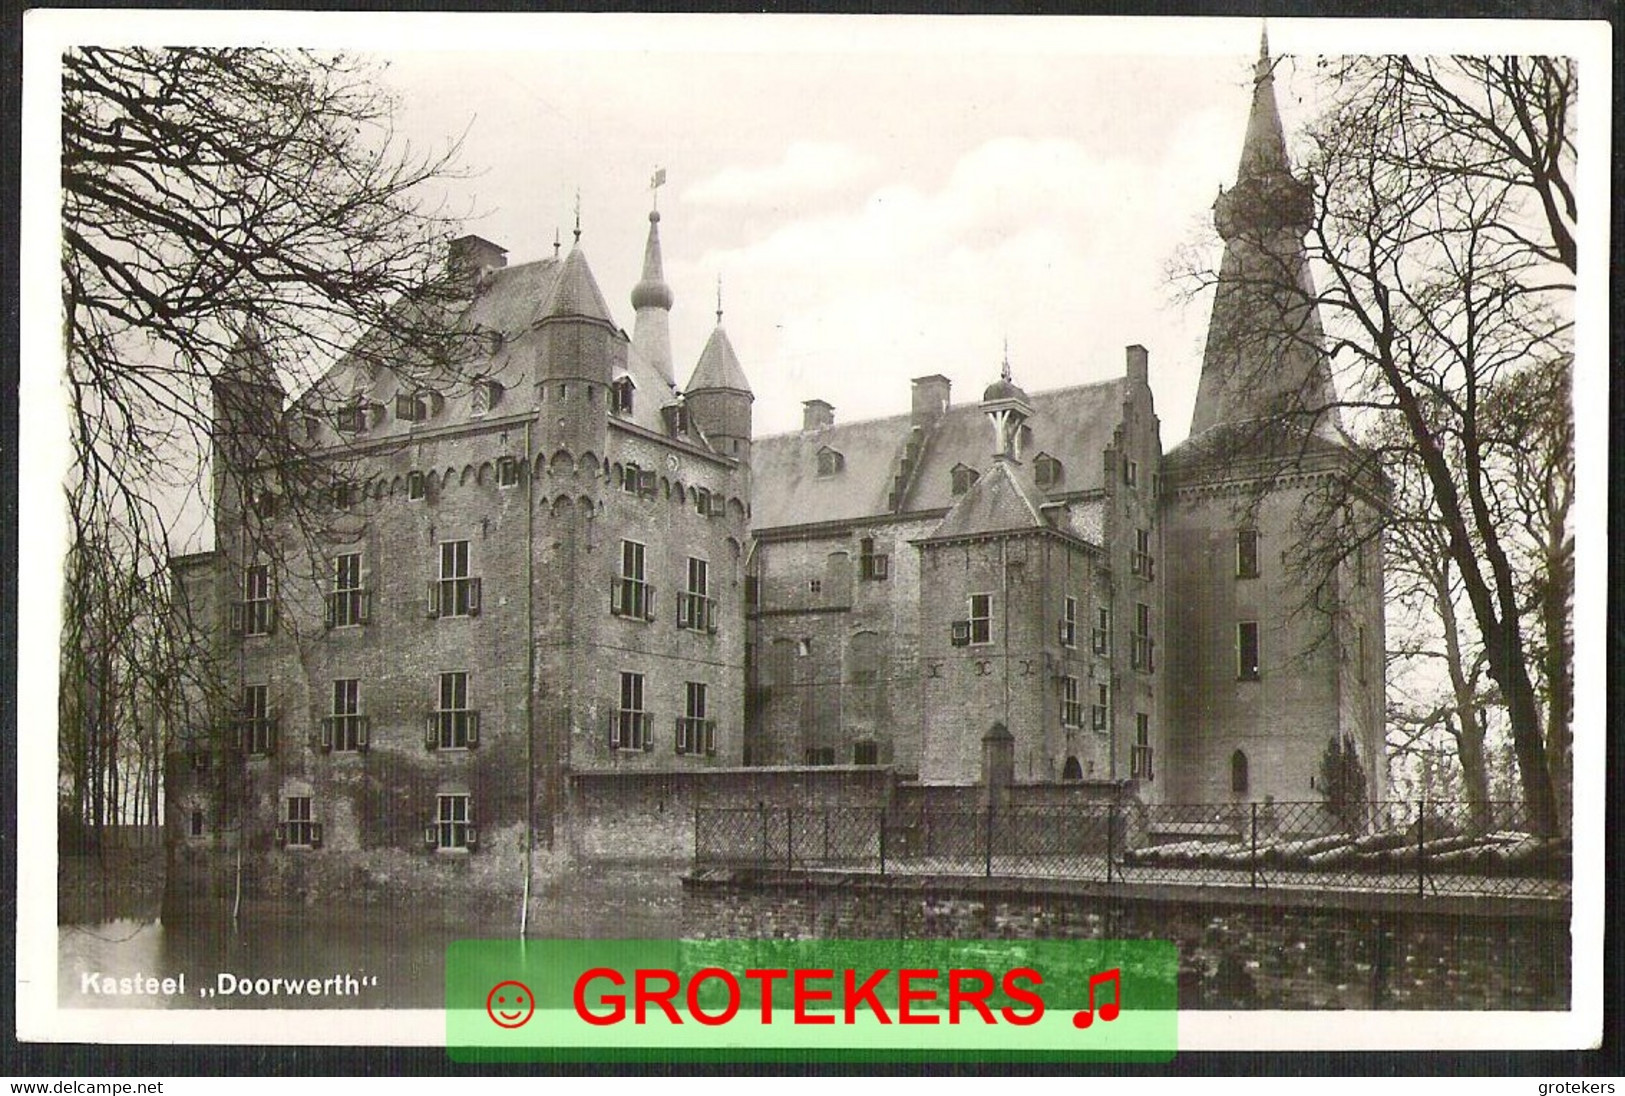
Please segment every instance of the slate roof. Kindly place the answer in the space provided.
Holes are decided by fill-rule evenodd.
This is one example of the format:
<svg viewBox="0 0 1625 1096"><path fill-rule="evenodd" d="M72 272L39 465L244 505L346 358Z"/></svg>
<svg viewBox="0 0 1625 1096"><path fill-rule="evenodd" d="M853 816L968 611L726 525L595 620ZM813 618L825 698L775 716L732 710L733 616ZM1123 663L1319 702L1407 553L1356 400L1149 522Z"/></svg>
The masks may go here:
<svg viewBox="0 0 1625 1096"><path fill-rule="evenodd" d="M985 473L961 496L931 535L933 539L1050 527L1040 509L1045 496L1034 484L1027 466L1008 459L995 459Z"/></svg>
<svg viewBox="0 0 1625 1096"><path fill-rule="evenodd" d="M752 525L758 529L860 519L892 513L888 501L912 427L909 414L839 424L822 429L755 439L752 449ZM1124 378L1029 394L1033 413L1023 454L1047 453L1062 462L1062 480L1050 489L1055 496L1103 487L1104 454L1122 417ZM978 403L950 407L930 432L901 509L907 511L949 510L958 500L953 494L951 470L957 463L984 470L993 462L993 430ZM844 471L830 476L818 476L817 451L827 444L845 457Z"/></svg>
<svg viewBox="0 0 1625 1096"><path fill-rule="evenodd" d="M566 317L591 319L615 326L606 302L593 276L581 249L577 245L566 257L543 311L544 318L559 318Z"/></svg>
<svg viewBox="0 0 1625 1096"><path fill-rule="evenodd" d="M703 350L685 389L689 393L702 389L727 389L747 393L752 391L734 350L722 326L718 324L714 329Z"/></svg>

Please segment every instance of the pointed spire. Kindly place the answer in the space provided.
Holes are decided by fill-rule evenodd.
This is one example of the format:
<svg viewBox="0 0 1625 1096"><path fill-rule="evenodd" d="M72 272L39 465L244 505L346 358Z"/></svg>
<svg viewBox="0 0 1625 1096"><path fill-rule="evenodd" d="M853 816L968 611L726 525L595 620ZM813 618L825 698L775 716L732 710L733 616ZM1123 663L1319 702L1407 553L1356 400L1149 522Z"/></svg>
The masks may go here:
<svg viewBox="0 0 1625 1096"><path fill-rule="evenodd" d="M1253 99L1238 172L1238 180L1261 177L1274 173L1289 171L1283 130L1274 89L1273 72L1274 64L1270 55L1266 29L1261 35L1259 56L1255 64Z"/></svg>
<svg viewBox="0 0 1625 1096"><path fill-rule="evenodd" d="M727 335L719 323L710 336L685 389L688 394L706 390L728 390L747 394L751 393L749 382Z"/></svg>
<svg viewBox="0 0 1625 1096"><path fill-rule="evenodd" d="M270 355L266 348L263 335L256 321L251 316L238 332L220 374L222 379L226 378L259 386L275 388L281 390L283 386L272 364Z"/></svg>
<svg viewBox="0 0 1625 1096"><path fill-rule="evenodd" d="M717 325L720 326L722 322L723 311L722 302L722 277L720 273L717 275L716 288L716 315Z"/></svg>
<svg viewBox="0 0 1625 1096"><path fill-rule="evenodd" d="M581 201L579 187L575 192L574 215L574 241L578 247L581 236Z"/></svg>
<svg viewBox="0 0 1625 1096"><path fill-rule="evenodd" d="M1001 380L1007 384L1013 384L1011 367L1009 359L1009 355L1008 336L1006 335L1003 341L1003 360L1001 374Z"/></svg>
<svg viewBox="0 0 1625 1096"><path fill-rule="evenodd" d="M668 385L674 385L675 379L669 332L669 314L674 302L674 295L664 279L659 225L662 215L656 210L651 210L641 279L631 291L631 303L636 312L632 344L632 351L658 372Z"/></svg>

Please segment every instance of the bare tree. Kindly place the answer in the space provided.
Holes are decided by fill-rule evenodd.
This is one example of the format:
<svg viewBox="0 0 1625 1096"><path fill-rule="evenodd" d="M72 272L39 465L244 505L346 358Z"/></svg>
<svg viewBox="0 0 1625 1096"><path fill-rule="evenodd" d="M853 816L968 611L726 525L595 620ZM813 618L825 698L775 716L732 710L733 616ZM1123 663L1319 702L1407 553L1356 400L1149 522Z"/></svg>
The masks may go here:
<svg viewBox="0 0 1625 1096"><path fill-rule="evenodd" d="M1425 485L1429 519L1484 649L1486 671L1506 706L1526 805L1536 828L1549 833L1562 829L1530 662L1524 582L1505 517L1519 488L1520 470L1500 455L1486 416L1498 392L1532 366L1569 353L1575 264L1572 117L1577 88L1573 65L1563 58L1379 58L1322 61L1334 104L1308 133L1310 186L1279 168L1263 171L1220 201L1221 218L1242 203L1267 203L1234 219L1252 239L1246 264L1186 271L1192 285L1239 296L1247 305L1228 312L1246 321L1210 335L1238 364L1232 388L1261 387L1273 395L1268 415L1220 440L1237 458L1264 452L1277 470L1260 481L1262 493L1307 469L1337 468L1302 497L1297 567L1317 604L1336 604L1338 580L1351 558L1406 518L1379 484L1396 465L1411 468ZM1269 384L1285 363L1301 362L1302 385Z"/></svg>
<svg viewBox="0 0 1625 1096"><path fill-rule="evenodd" d="M403 143L391 127L395 106L376 63L343 55L264 49L82 47L64 54L61 181L63 323L72 416L72 465L66 487L75 555L69 563L61 720L65 772L81 817L99 817L103 758L117 757L116 728L135 719L130 700L88 695L127 687L108 670L109 648L128 639L130 622L142 621L149 698L166 705L180 695L182 675L198 667L196 646L170 624L167 560L183 535L178 516L202 525L211 446L251 461L279 482L279 494L296 511L344 470L312 456L306 434L283 423L281 413L230 416L242 438L220 437L227 423L214 421L215 380L255 357L280 394L306 389L343 353L405 373L455 364L470 335L446 320L467 292L468 280L446 276L446 246L456 226L434 184L457 173L457 144L426 153ZM238 499L249 540L260 540L257 508Z"/></svg>

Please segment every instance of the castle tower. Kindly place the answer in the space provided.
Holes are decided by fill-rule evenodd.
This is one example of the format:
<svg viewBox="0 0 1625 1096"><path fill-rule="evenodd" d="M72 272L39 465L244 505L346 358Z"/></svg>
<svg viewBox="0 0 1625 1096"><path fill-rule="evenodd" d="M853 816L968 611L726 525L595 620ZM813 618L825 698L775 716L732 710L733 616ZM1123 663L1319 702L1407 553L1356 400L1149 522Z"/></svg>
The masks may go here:
<svg viewBox="0 0 1625 1096"><path fill-rule="evenodd" d="M604 455L607 410L611 401L609 386L618 368L624 371L628 344L614 322L579 243L580 228L576 228L576 244L564 260L538 323L537 377L541 427L550 447L563 447L579 459L584 452Z"/></svg>
<svg viewBox="0 0 1625 1096"><path fill-rule="evenodd" d="M685 400L690 419L708 438L714 450L748 465L750 458L753 392L723 326L719 287L717 323L689 379L685 392Z"/></svg>
<svg viewBox="0 0 1625 1096"><path fill-rule="evenodd" d="M253 504L263 486L249 479L250 470L274 456L274 440L281 428L281 414L287 393L275 370L258 326L251 319L239 333L224 367L212 380L212 500L216 515L217 537L236 531L245 508Z"/></svg>
<svg viewBox="0 0 1625 1096"><path fill-rule="evenodd" d="M1171 802L1323 801L1320 761L1333 737L1353 736L1377 797L1383 788L1383 612L1381 562L1374 548L1354 550L1328 573L1299 567L1306 538L1336 531L1306 531L1300 518L1309 493L1346 480L1358 454L1341 426L1303 241L1315 211L1312 183L1293 175L1287 159L1266 39L1256 65L1251 110L1234 188L1221 192L1213 213L1225 245L1189 438L1165 457L1160 497L1167 568L1165 689Z"/></svg>
<svg viewBox="0 0 1625 1096"><path fill-rule="evenodd" d="M1215 226L1225 244L1190 434L1194 437L1214 427L1315 412L1314 432L1332 441L1343 438L1303 243L1314 213L1313 182L1293 175L1287 160L1266 36L1256 63L1252 103L1234 188L1222 190L1214 205Z"/></svg>
<svg viewBox="0 0 1625 1096"><path fill-rule="evenodd" d="M675 387L675 375L670 341L669 320L675 297L664 279L659 227L660 215L657 209L649 213L649 227L641 278L632 291L630 300L635 312L632 345L633 352L658 372L670 389Z"/></svg>

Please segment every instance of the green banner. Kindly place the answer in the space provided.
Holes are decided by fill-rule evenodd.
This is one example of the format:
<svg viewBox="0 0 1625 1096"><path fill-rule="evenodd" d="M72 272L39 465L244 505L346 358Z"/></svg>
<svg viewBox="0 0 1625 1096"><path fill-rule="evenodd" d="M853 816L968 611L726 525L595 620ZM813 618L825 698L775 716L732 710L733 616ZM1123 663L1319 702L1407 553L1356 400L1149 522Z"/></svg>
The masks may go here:
<svg viewBox="0 0 1625 1096"><path fill-rule="evenodd" d="M1168 1061L1177 1042L1177 951L1170 941L820 940L550 940L456 941L448 948L446 1004L448 1050L456 1061L704 1061Z"/></svg>

